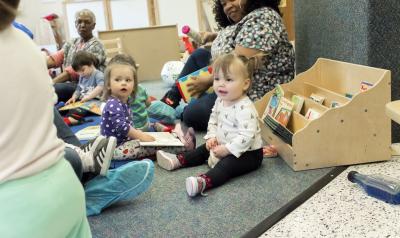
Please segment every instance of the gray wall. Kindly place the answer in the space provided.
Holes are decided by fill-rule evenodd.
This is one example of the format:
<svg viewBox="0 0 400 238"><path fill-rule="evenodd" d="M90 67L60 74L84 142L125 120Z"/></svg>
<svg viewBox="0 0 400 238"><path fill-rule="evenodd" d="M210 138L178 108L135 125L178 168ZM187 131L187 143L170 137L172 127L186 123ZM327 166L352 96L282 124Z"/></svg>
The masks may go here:
<svg viewBox="0 0 400 238"><path fill-rule="evenodd" d="M315 63L317 58L322 57L391 70L392 74L392 100L400 100L400 0L294 0L295 4L295 22L296 66L297 73L303 72ZM400 126L393 122L392 131L392 142L400 142Z"/></svg>

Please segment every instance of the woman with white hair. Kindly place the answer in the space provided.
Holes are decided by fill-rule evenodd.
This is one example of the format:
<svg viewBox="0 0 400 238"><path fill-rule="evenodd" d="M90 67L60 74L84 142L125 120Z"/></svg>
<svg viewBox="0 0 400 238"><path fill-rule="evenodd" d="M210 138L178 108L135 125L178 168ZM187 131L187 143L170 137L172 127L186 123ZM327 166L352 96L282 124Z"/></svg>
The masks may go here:
<svg viewBox="0 0 400 238"><path fill-rule="evenodd" d="M47 64L48 68L58 67L62 66L64 71L53 79L55 90L59 101L66 102L72 95L76 88L79 76L71 67L73 58L76 52L83 50L91 53L98 59L98 69L103 72L105 65L106 55L104 45L99 41L100 40L92 35L96 24L96 18L93 12L87 9L79 10L75 15L75 26L79 36L65 43L61 50L52 55L47 58Z"/></svg>
<svg viewBox="0 0 400 238"><path fill-rule="evenodd" d="M56 135L56 129L53 123L53 102L52 98L54 91L43 57L38 48L25 34L11 25L16 16L19 0L0 0L0 66L0 74L4 76L0 78L0 109L1 113L0 124L0 229L1 237L92 237L86 216L84 191L71 166L64 158L64 144Z"/></svg>

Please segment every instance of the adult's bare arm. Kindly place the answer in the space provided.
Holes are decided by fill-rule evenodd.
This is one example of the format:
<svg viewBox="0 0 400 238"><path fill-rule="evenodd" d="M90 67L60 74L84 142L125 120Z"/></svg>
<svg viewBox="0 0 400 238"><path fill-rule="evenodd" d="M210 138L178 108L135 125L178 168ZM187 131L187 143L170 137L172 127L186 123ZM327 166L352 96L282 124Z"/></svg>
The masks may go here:
<svg viewBox="0 0 400 238"><path fill-rule="evenodd" d="M56 67L56 63L54 59L52 57L48 56L47 56L46 60L47 66L48 69Z"/></svg>
<svg viewBox="0 0 400 238"><path fill-rule="evenodd" d="M54 78L53 79L53 83L60 83L65 82L71 79L70 74L69 76L68 72L65 71L61 73Z"/></svg>

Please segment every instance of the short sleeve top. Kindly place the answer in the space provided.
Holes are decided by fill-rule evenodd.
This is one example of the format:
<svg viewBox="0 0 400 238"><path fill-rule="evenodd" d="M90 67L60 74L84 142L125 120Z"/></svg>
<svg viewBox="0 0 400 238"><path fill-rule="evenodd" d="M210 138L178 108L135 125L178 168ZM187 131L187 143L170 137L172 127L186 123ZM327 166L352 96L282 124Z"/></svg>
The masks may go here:
<svg viewBox="0 0 400 238"><path fill-rule="evenodd" d="M260 98L266 93L273 89L276 84L281 84L286 83L293 79L294 75L294 69L295 57L292 44L289 42L287 32L280 15L273 9L266 7L262 7L247 14L242 20L235 24L228 26L220 31L217 37L214 41L211 49L212 57L214 58L221 54L231 53L237 45L247 48L260 50L266 54L262 59L262 66L254 72L252 85L248 95L253 101Z"/></svg>

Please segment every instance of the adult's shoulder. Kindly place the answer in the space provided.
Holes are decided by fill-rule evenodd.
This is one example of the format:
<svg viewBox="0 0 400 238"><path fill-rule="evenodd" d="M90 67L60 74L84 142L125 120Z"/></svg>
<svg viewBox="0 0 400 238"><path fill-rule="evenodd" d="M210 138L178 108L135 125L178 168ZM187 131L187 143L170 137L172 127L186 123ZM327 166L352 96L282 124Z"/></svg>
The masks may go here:
<svg viewBox="0 0 400 238"><path fill-rule="evenodd" d="M281 18L280 14L271 8L267 7L263 7L256 9L246 15L246 16L241 20L245 22L248 21L253 21L256 19L265 20L272 19L281 20Z"/></svg>

